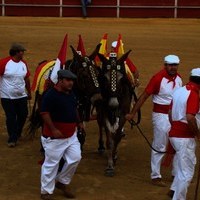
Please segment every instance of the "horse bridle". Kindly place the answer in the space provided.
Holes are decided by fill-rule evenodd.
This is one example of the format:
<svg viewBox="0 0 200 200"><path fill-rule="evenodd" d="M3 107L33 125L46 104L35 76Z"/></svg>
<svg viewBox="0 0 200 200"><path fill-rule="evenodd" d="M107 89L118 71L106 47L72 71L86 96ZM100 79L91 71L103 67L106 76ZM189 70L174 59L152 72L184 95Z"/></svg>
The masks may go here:
<svg viewBox="0 0 200 200"><path fill-rule="evenodd" d="M91 61L86 55L84 58L84 62L82 62L83 69L84 68L88 67L89 72L92 79L95 87L97 88L101 87L100 86L98 79L97 72L96 74L95 67L93 61Z"/></svg>
<svg viewBox="0 0 200 200"><path fill-rule="evenodd" d="M93 61L91 61L89 57L85 56L84 55L80 61L76 61L76 60L73 62L78 62L81 67L82 70L90 76L93 83L94 88L95 86L95 91L100 91L100 85L98 79L98 75L95 69L95 66ZM85 94L82 96L82 100L79 102L79 106L83 108L83 118L87 121L90 114L91 114L90 111L91 104L90 97L92 97ZM87 89L85 85L85 81L88 81L86 80L84 80L83 84L86 91ZM85 104L87 105L84 105Z"/></svg>

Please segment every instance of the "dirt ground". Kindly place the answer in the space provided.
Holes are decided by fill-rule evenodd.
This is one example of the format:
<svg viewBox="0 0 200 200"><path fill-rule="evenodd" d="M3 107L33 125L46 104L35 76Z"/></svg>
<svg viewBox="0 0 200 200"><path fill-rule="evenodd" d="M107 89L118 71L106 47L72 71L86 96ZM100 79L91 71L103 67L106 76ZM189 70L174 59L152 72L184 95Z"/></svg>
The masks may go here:
<svg viewBox="0 0 200 200"><path fill-rule="evenodd" d="M76 18L45 18L15 17L0 17L0 58L6 57L10 46L12 42L22 42L27 49L25 56L33 76L36 67L39 62L45 59L51 59L56 58L64 36L68 32L68 45L72 45L77 46L78 34L82 35L87 53L90 54L102 37L104 33L108 33L108 44L117 39L119 33L122 34L125 50L133 49L130 56L140 71L140 78L141 84L137 92L141 93L151 76L161 68L163 61L163 57L168 54L177 54L181 60L179 71L182 76L185 83L187 82L190 70L194 67L200 67L200 20L196 19L138 19L90 18L86 19ZM87 137L83 153L83 158L73 179L71 184L77 196L78 200L114 200L166 200L170 198L165 194L168 192L171 181L170 168L162 168L163 179L167 182L168 187L163 188L152 185L150 181L150 148L140 134L136 127L131 130L128 122L125 128L126 136L120 144L118 153L119 157L116 167L116 174L113 178L104 176L104 170L106 166L106 154L100 155L97 153L98 129L95 120L86 124ZM0 108L0 200L35 200L40 199L40 166L38 162L41 158L39 150L40 145L39 140L40 131L38 131L38 136L32 141L28 141L23 138L15 148L8 148L6 142L7 138L7 134L5 126L5 117L2 108ZM142 121L140 125L141 128L150 141L152 140L151 109L151 99L149 99L142 108ZM194 193L196 185L196 173L194 179L189 189L188 194L188 200L194 199ZM60 192L56 190L54 197L58 200L64 199ZM71 58L71 50L68 48L67 58Z"/></svg>

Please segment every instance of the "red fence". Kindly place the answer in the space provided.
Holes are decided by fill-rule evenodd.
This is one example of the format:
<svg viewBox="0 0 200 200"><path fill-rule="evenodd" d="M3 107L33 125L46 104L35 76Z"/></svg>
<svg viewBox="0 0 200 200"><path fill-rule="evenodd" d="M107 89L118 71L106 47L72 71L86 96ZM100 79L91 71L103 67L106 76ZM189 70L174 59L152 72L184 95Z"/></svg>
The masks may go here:
<svg viewBox="0 0 200 200"><path fill-rule="evenodd" d="M182 18L200 18L200 0L108 0L92 0L92 4L87 7L87 13L89 17L131 17L138 18L151 17ZM35 16L66 17L82 17L81 0L31 0L0 0L0 16Z"/></svg>

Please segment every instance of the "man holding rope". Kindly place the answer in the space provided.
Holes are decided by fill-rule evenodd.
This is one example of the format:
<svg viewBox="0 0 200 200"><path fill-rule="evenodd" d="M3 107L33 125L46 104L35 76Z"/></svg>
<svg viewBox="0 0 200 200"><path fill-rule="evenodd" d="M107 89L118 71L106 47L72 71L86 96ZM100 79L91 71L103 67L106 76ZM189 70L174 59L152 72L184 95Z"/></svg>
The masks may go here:
<svg viewBox="0 0 200 200"><path fill-rule="evenodd" d="M176 152L176 160L177 158L176 167L176 171L174 179L170 189L171 189L171 196L173 200L186 200L186 196L188 187L192 179L194 174L196 161L195 150L196 147L195 136L200 143L200 132L197 125L197 121L195 116L199 111L199 104L200 76L200 68L196 68L191 71L189 82L185 86L178 89L173 93L172 98L172 107L170 113L171 131L170 129L169 136L170 142L172 146Z"/></svg>
<svg viewBox="0 0 200 200"><path fill-rule="evenodd" d="M176 89L182 86L182 81L180 76L177 72L179 63L180 61L178 56L174 55L169 55L164 58L164 68L152 77L146 88L139 98L137 102L131 112L131 113L126 115L126 120L132 120L143 104L151 94L152 95L153 105L153 111L152 115L153 129L154 135L152 147L158 151L152 150L151 157L151 174L152 184L163 187L167 185L162 181L162 177L160 173L161 162L164 155L164 153L158 153L161 152L165 152L168 141L168 133L171 126L169 120L168 114L173 92Z"/></svg>

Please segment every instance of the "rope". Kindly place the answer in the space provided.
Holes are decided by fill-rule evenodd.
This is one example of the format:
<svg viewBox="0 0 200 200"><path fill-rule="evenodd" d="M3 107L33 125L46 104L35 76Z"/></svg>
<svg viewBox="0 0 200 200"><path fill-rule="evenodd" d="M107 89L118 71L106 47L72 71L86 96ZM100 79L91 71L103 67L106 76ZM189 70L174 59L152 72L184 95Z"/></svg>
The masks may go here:
<svg viewBox="0 0 200 200"><path fill-rule="evenodd" d="M151 149L158 153L162 153L163 154L167 153L167 151L159 151L154 148L151 144L148 139L143 132L139 126L134 120L130 120L129 123L131 124L131 128L132 130L133 126L136 126L140 133L144 138Z"/></svg>
<svg viewBox="0 0 200 200"><path fill-rule="evenodd" d="M137 113L137 120L138 121L134 122L135 127L137 124L138 126L141 120L141 110L139 109ZM132 93L132 94L134 98L135 104L138 100L138 98L135 92L135 89Z"/></svg>

